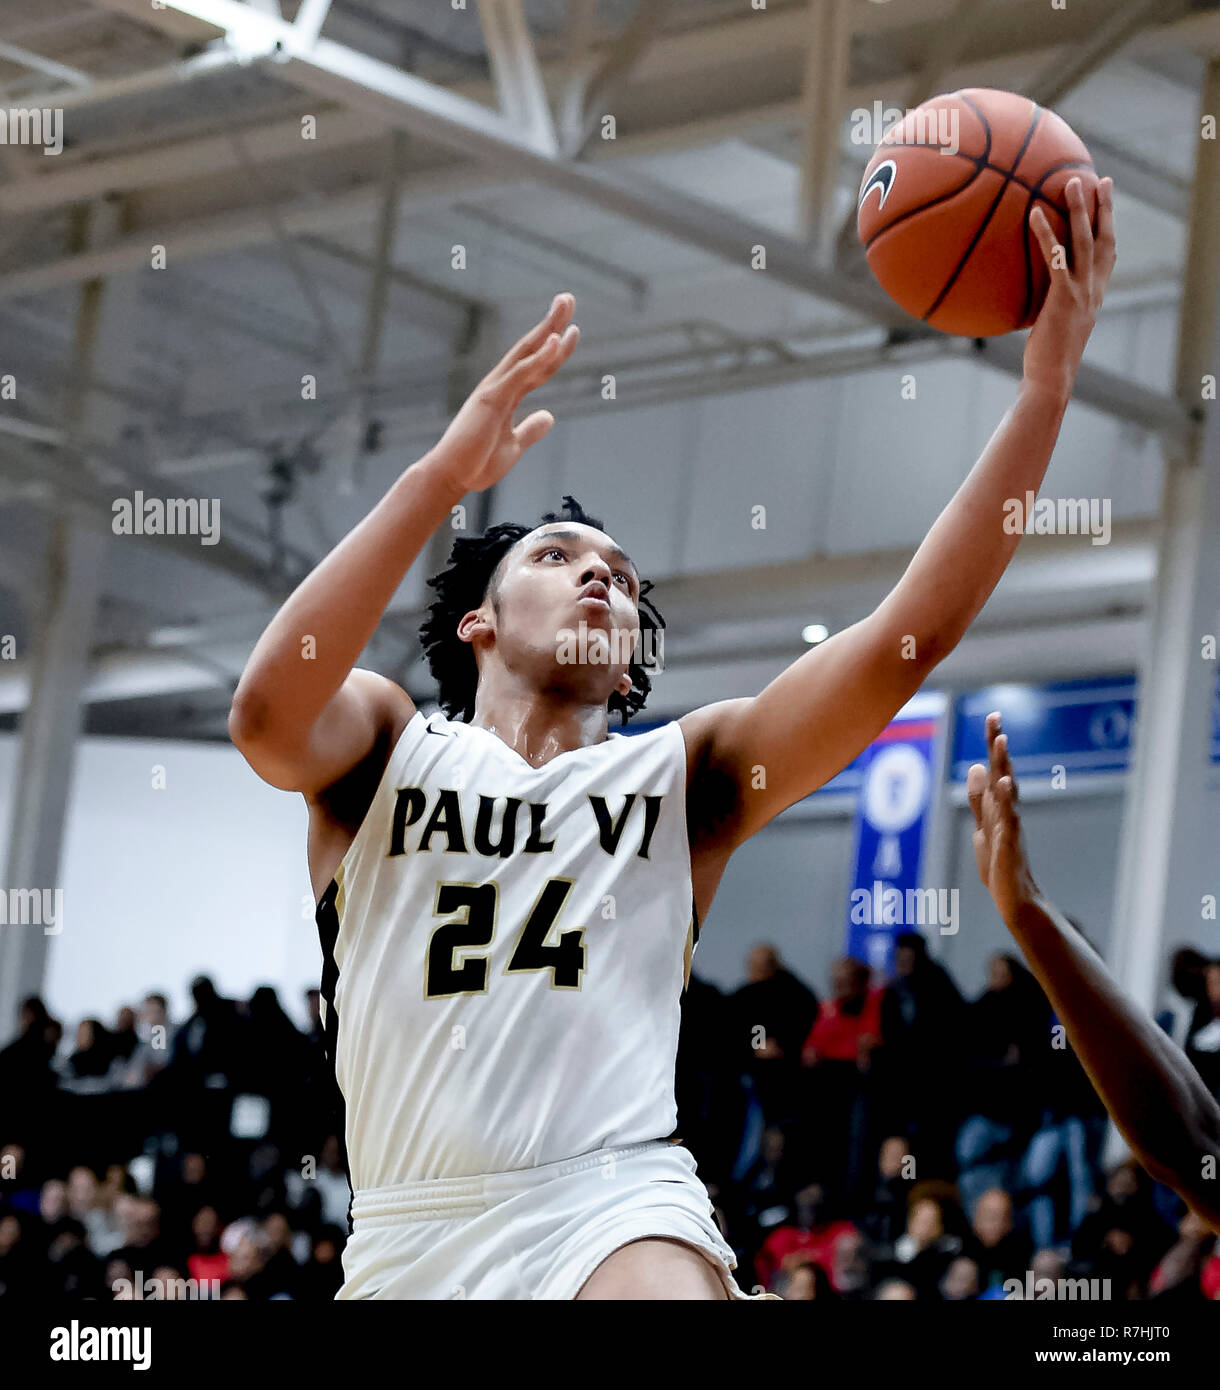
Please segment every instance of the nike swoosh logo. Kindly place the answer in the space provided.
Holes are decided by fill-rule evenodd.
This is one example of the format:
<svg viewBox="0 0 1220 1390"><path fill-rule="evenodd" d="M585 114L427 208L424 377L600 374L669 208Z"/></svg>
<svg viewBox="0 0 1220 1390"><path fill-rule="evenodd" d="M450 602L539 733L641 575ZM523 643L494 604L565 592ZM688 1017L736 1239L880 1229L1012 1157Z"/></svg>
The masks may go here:
<svg viewBox="0 0 1220 1390"><path fill-rule="evenodd" d="M896 178L897 168L896 161L889 159L880 164L869 177L861 191L858 203L858 209L863 207L865 201L874 188L879 188L881 192L878 210L884 207L885 202Z"/></svg>
<svg viewBox="0 0 1220 1390"><path fill-rule="evenodd" d="M425 727L427 732L443 737L447 737L447 735L442 731L432 727L430 723L426 723Z"/></svg>

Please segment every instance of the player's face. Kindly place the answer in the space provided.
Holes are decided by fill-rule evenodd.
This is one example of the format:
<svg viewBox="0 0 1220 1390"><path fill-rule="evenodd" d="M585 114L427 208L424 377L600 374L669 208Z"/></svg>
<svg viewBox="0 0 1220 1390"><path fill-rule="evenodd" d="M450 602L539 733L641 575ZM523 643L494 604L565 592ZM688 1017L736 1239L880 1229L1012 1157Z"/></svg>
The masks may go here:
<svg viewBox="0 0 1220 1390"><path fill-rule="evenodd" d="M613 691L629 689L626 673L639 633L638 603L640 584L635 566L608 534L584 524L565 522L541 526L518 542L503 563L496 591L495 636L503 659L538 671L548 685L558 677L561 685L583 697L606 700Z"/></svg>

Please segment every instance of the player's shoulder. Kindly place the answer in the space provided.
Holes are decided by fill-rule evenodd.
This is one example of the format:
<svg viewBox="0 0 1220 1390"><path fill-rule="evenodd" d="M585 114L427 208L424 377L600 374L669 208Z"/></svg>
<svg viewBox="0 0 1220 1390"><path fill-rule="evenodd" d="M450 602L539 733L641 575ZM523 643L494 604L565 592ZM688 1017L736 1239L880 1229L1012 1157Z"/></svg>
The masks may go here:
<svg viewBox="0 0 1220 1390"><path fill-rule="evenodd" d="M679 718L678 723L687 746L688 764L692 770L706 761L718 738L722 740L732 725L745 716L753 701L751 697L742 697L715 702L698 708Z"/></svg>
<svg viewBox="0 0 1220 1390"><path fill-rule="evenodd" d="M397 682L372 670L356 667L350 671L345 681L345 686L365 703L370 710L380 717L379 721L389 726L396 726L400 734L417 712L417 707L409 695Z"/></svg>

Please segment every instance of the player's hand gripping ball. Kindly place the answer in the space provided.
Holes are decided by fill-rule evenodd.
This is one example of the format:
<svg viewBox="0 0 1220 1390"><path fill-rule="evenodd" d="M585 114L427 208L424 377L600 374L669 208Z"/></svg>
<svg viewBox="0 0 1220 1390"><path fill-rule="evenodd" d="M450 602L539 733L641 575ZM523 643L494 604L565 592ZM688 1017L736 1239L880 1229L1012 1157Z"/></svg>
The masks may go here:
<svg viewBox="0 0 1220 1390"><path fill-rule="evenodd" d="M1097 177L1087 147L1061 118L1027 98L1010 92L976 88L931 98L887 131L865 171L858 200L857 229L872 271L884 289L906 311L941 331L975 338L999 335L1032 325L1048 292L1050 278L1044 255L1028 222L1033 207L1042 206L1056 241L1070 252L1069 214L1065 191L1069 179L1079 176L1095 234L1097 229Z"/></svg>

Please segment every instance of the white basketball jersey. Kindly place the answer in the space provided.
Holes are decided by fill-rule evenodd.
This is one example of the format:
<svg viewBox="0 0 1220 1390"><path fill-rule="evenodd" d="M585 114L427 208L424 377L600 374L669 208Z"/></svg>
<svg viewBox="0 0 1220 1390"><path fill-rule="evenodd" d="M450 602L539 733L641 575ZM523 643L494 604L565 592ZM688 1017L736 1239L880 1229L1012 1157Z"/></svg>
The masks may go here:
<svg viewBox="0 0 1220 1390"><path fill-rule="evenodd" d="M352 1188L517 1170L672 1134L676 1121L674 1079L681 997L696 939L685 807L686 749L676 721L635 736L611 732L604 742L564 753L536 769L492 731L417 711L395 746L369 811L318 909L324 956L322 995L327 1044L344 1102Z"/></svg>

